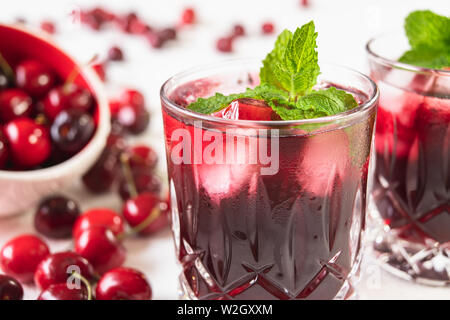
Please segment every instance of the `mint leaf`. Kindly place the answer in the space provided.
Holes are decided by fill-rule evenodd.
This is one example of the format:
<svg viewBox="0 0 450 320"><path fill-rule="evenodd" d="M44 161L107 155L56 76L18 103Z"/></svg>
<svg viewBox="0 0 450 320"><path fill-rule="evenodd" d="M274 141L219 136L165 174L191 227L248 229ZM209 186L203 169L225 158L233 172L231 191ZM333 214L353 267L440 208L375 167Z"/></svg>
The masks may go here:
<svg viewBox="0 0 450 320"><path fill-rule="evenodd" d="M317 77L320 73L320 69L318 63L318 57L316 41L317 35L313 21L312 21L296 30L291 40L288 44L285 57L287 65L291 73L291 95L298 94L303 94L312 88L316 83Z"/></svg>
<svg viewBox="0 0 450 320"><path fill-rule="evenodd" d="M301 97L297 100L296 107L304 111L307 118L314 118L320 116L328 116L347 111L357 106L358 105L353 96L345 91L331 87L325 90L314 91L306 95Z"/></svg>
<svg viewBox="0 0 450 320"><path fill-rule="evenodd" d="M450 18L436 14L429 10L425 10L423 11L415 11L409 14L405 20L404 28L410 44L413 49L424 45L431 47L444 49L450 45Z"/></svg>
<svg viewBox="0 0 450 320"><path fill-rule="evenodd" d="M352 95L332 87L325 90L312 91L320 71L316 46L317 33L312 21L297 29L294 33L284 30L277 38L274 49L267 55L260 70L260 85L252 89L248 88L245 92L226 96L217 92L214 96L207 98L200 98L195 102L186 107L193 111L205 114L212 114L226 107L234 100L244 98L263 100L284 120L297 120L314 118L331 115L349 110L358 105Z"/></svg>
<svg viewBox="0 0 450 320"><path fill-rule="evenodd" d="M283 103L286 103L288 99L288 95L286 92L279 89L271 85L267 84L263 84L258 86L253 89L248 88L244 93L233 94L226 96L220 93L216 93L214 96L207 98L199 98L194 102L187 106L187 108L193 111L204 114L210 114L218 111L226 107L233 101L237 99L246 98L256 99L260 100L264 100L267 102L271 101Z"/></svg>
<svg viewBox="0 0 450 320"><path fill-rule="evenodd" d="M207 98L199 98L194 102L188 105L187 108L195 112L206 114L211 114L224 108L230 104L234 100L242 98L254 98L250 92L248 88L245 93L236 94L232 94L228 96L226 96L220 93L216 93L214 96Z"/></svg>
<svg viewBox="0 0 450 320"><path fill-rule="evenodd" d="M339 113L352 109L358 105L353 96L345 91L339 90L333 87L323 90L313 91L301 97L294 103L283 101L281 100L268 102L269 104L280 117L284 120L289 120L308 119L333 115Z"/></svg>
<svg viewBox="0 0 450 320"><path fill-rule="evenodd" d="M403 54L398 60L401 62L423 67L439 69L450 66L450 18L436 14L428 10L422 11L415 11L409 14L405 21L405 31L412 49Z"/></svg>
<svg viewBox="0 0 450 320"><path fill-rule="evenodd" d="M277 101L267 101L268 105L271 106L274 111L279 115L282 120L291 120L306 119L305 113L304 110L303 110L296 108L295 103L291 102L286 103L284 104Z"/></svg>
<svg viewBox="0 0 450 320"><path fill-rule="evenodd" d="M450 48L444 51L435 48L431 48L426 46L420 46L412 50L406 51L398 61L405 63L422 67L439 69L445 67L450 66Z"/></svg>
<svg viewBox="0 0 450 320"><path fill-rule="evenodd" d="M273 70L273 67L281 61L284 61L285 52L289 42L292 38L293 34L288 30L284 30L278 37L275 43L274 49L269 53L263 61L263 66L260 70L260 79L261 83L270 84L278 88L283 89L282 85L277 79Z"/></svg>
<svg viewBox="0 0 450 320"><path fill-rule="evenodd" d="M260 73L261 82L270 84L288 92L291 100L295 100L298 95L303 95L308 91L316 84L316 80L320 70L318 63L318 57L316 49L316 40L317 36L313 21L312 21L297 29L294 34L287 30L283 31L277 39L274 50L265 57Z"/></svg>
<svg viewBox="0 0 450 320"><path fill-rule="evenodd" d="M255 99L261 99L266 101L267 102L274 102L282 104L287 104L289 100L289 96L287 92L267 83L264 83L252 89L254 93L257 98ZM249 88L248 91L250 90Z"/></svg>

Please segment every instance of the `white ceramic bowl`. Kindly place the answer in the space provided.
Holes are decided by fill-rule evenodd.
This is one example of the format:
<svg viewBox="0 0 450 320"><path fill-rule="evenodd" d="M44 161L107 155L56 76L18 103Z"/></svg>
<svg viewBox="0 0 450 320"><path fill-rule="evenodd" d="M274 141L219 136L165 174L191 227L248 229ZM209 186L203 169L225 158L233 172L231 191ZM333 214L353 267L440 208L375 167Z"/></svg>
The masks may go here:
<svg viewBox="0 0 450 320"><path fill-rule="evenodd" d="M20 26L0 25L0 39L4 40L13 37L16 41L11 42L12 46L19 46L18 50L30 51L30 47L35 48L36 55L25 53L26 58L36 56L43 59L48 59L47 63L52 67L52 62L61 64L54 68L66 69L66 77L72 64L80 70L77 77L91 92L97 101L98 111L98 120L96 132L86 147L71 158L54 166L42 169L27 171L0 171L0 217L10 216L21 213L35 205L41 198L53 193L60 191L81 177L95 162L105 146L110 130L110 115L108 101L101 81L91 67L84 66L68 55L42 33L38 31L29 31ZM49 54L54 57L47 58ZM27 41L31 42L24 45Z"/></svg>

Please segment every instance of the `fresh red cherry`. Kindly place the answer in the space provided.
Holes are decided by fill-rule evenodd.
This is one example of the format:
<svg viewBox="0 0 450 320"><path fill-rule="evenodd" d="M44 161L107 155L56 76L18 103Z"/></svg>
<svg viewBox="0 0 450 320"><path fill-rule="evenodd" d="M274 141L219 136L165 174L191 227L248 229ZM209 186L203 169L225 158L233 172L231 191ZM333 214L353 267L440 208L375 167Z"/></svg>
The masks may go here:
<svg viewBox="0 0 450 320"><path fill-rule="evenodd" d="M262 33L265 34L272 34L274 31L274 27L273 23L269 22L267 22L263 24L261 28L262 29Z"/></svg>
<svg viewBox="0 0 450 320"><path fill-rule="evenodd" d="M121 136L114 134L110 134L107 141L107 145L96 162L83 177L82 180L84 184L91 192L98 193L103 193L110 189L110 188L116 180L117 176L117 172L119 172L119 154L125 150L126 146L126 142Z"/></svg>
<svg viewBox="0 0 450 320"><path fill-rule="evenodd" d="M122 31L126 33L139 35L144 34L147 32L151 31L151 28L143 21L138 17L136 13L132 12L129 13L117 19L116 20L117 23L119 27Z"/></svg>
<svg viewBox="0 0 450 320"><path fill-rule="evenodd" d="M140 169L152 171L156 167L158 160L158 156L156 152L150 147L145 145L135 145L127 152L129 157L129 164L132 169Z"/></svg>
<svg viewBox="0 0 450 320"><path fill-rule="evenodd" d="M43 110L44 113L50 121L53 121L62 110L73 109L77 109L86 112L90 112L94 104L94 99L91 93L87 90L75 84L71 83L68 83L61 86L51 89L47 95L42 102Z"/></svg>
<svg viewBox="0 0 450 320"><path fill-rule="evenodd" d="M159 31L158 30L158 35L159 35L163 42L171 40L175 40L177 36L177 33L175 29L173 28L165 28Z"/></svg>
<svg viewBox="0 0 450 320"><path fill-rule="evenodd" d="M122 92L119 100L123 106L124 105L130 104L134 106L142 107L145 106L145 99L142 93L135 89L127 89L123 91Z"/></svg>
<svg viewBox="0 0 450 320"><path fill-rule="evenodd" d="M148 24L139 19L133 19L135 20L131 20L128 27L128 33L139 35L141 35L151 31L152 30Z"/></svg>
<svg viewBox="0 0 450 320"><path fill-rule="evenodd" d="M117 46L112 46L108 51L108 59L112 61L120 61L124 60L124 57L123 52L121 48Z"/></svg>
<svg viewBox="0 0 450 320"><path fill-rule="evenodd" d="M118 235L124 233L124 223L123 219L119 214L114 211L110 209L104 208L95 208L87 211L76 220L73 230L73 237L77 238L83 232L94 227L105 227L112 231L114 235Z"/></svg>
<svg viewBox="0 0 450 320"><path fill-rule="evenodd" d="M236 37L244 36L245 34L245 29L241 24L237 24L233 26L233 36Z"/></svg>
<svg viewBox="0 0 450 320"><path fill-rule="evenodd" d="M187 8L183 10L181 17L181 24L193 24L195 21L195 12L193 8Z"/></svg>
<svg viewBox="0 0 450 320"><path fill-rule="evenodd" d="M93 11L86 11L82 10L80 14L80 18L81 22L88 26L92 29L97 31L98 30L102 27L103 23L103 21L96 16L96 15L91 12Z"/></svg>
<svg viewBox="0 0 450 320"><path fill-rule="evenodd" d="M93 266L97 273L102 274L114 268L121 266L124 262L126 257L126 253L125 249L115 236L113 232L106 227L92 227L79 233L75 238L75 251L88 260Z"/></svg>
<svg viewBox="0 0 450 320"><path fill-rule="evenodd" d="M156 232L168 224L168 220L166 206L165 204L161 204L160 198L154 194L149 192L144 192L133 198L127 200L123 207L123 215L125 219L131 227L136 228L138 233L142 235L148 235Z"/></svg>
<svg viewBox="0 0 450 320"><path fill-rule="evenodd" d="M6 166L8 162L9 156L9 152L7 144L7 140L2 131L2 129L0 126L0 170L4 169Z"/></svg>
<svg viewBox="0 0 450 320"><path fill-rule="evenodd" d="M116 134L111 133L108 137L106 147L113 155L118 156L123 152L124 152L127 147L127 143L125 139L121 136Z"/></svg>
<svg viewBox="0 0 450 320"><path fill-rule="evenodd" d="M92 117L89 113L76 109L68 109L60 112L52 124L50 133L51 133L52 140L58 149L69 154L74 154L78 152L87 145L95 131L95 125Z"/></svg>
<svg viewBox="0 0 450 320"><path fill-rule="evenodd" d="M83 286L79 288L69 288L66 283L60 283L56 284L50 286L45 290L41 292L37 300L89 300L88 290Z"/></svg>
<svg viewBox="0 0 450 320"><path fill-rule="evenodd" d="M34 97L41 97L47 93L53 86L56 80L55 76L52 72L47 66L40 62L36 60L26 60L18 64L15 71L16 77L16 83L18 87L24 90L29 94Z"/></svg>
<svg viewBox="0 0 450 320"><path fill-rule="evenodd" d="M32 120L27 118L20 118L10 121L4 128L4 133L7 139L11 158L15 166L19 168L31 168L40 165L49 157L51 150L51 143L48 131L45 127L36 123Z"/></svg>
<svg viewBox="0 0 450 320"><path fill-rule="evenodd" d="M150 119L150 115L144 106L140 106L128 104L121 107L117 115L117 119L120 124L129 132L135 134L139 134L145 131L148 126Z"/></svg>
<svg viewBox="0 0 450 320"><path fill-rule="evenodd" d="M97 285L96 290L96 300L150 300L152 296L152 290L150 285L144 274L132 268L119 267L111 270L102 276Z"/></svg>
<svg viewBox="0 0 450 320"><path fill-rule="evenodd" d="M31 97L22 90L12 88L0 92L0 120L6 123L14 119L21 117L29 117L32 112L32 101Z"/></svg>
<svg viewBox="0 0 450 320"><path fill-rule="evenodd" d="M38 266L34 276L34 282L41 290L45 290L50 286L55 284L64 283L64 285L74 272L84 277L85 279L90 280L94 278L94 270L91 264L84 258L75 252L67 251L65 252L61 252L47 256Z"/></svg>
<svg viewBox="0 0 450 320"><path fill-rule="evenodd" d="M12 239L4 245L0 252L0 265L3 271L4 272L22 282L27 283L33 281L33 276L39 264L50 252L46 244L39 238L33 235L23 235Z"/></svg>
<svg viewBox="0 0 450 320"><path fill-rule="evenodd" d="M146 129L148 125L150 117L148 112L145 107L145 101L144 97L138 90L132 89L127 89L122 92L119 100L121 104L116 113L115 112L115 117L118 123L127 130L131 132L136 134L140 133Z"/></svg>
<svg viewBox="0 0 450 320"><path fill-rule="evenodd" d="M216 47L219 51L227 53L232 52L233 48L232 43L233 45L233 41L232 37L222 37L224 38L219 38L216 43Z"/></svg>
<svg viewBox="0 0 450 320"><path fill-rule="evenodd" d="M15 279L9 276L0 274L0 301L5 300L22 300L24 292L22 287L20 283Z"/></svg>
<svg viewBox="0 0 450 320"><path fill-rule="evenodd" d="M158 232L163 229L169 226L171 219L171 214L169 198L165 200L160 202L159 205L160 214L151 224L148 228L148 232L149 234L153 234Z"/></svg>
<svg viewBox="0 0 450 320"><path fill-rule="evenodd" d="M126 14L117 18L116 21L116 22L121 30L126 33L131 33L130 26L134 22L139 20L137 14L133 12L130 12Z"/></svg>
<svg viewBox="0 0 450 320"><path fill-rule="evenodd" d="M120 196L124 201L128 199L133 196L132 192L134 192L133 188L134 187L138 194L144 192L150 192L156 194L160 194L162 182L158 176L148 170L131 170L131 175L132 181L128 181L129 177L125 175L122 175L119 181L118 192ZM133 187L130 184L133 183Z"/></svg>
<svg viewBox="0 0 450 320"><path fill-rule="evenodd" d="M54 34L56 32L56 28L54 23L50 21L46 20L45 20L40 23L40 28L44 31L50 34Z"/></svg>
<svg viewBox="0 0 450 320"><path fill-rule="evenodd" d="M152 32L154 31L146 33L146 36L147 40L151 47L157 49L161 48L164 42L164 41L160 35L156 32Z"/></svg>
<svg viewBox="0 0 450 320"><path fill-rule="evenodd" d="M55 195L46 198L41 202L35 215L34 224L36 229L42 234L51 238L70 238L74 224L80 213L79 208L75 201L59 195Z"/></svg>
<svg viewBox="0 0 450 320"><path fill-rule="evenodd" d="M83 183L88 189L90 191L94 193L102 193L108 191L113 184L116 179L118 169L119 171L118 159L117 155L113 153L106 147L102 152L100 156L94 164L86 173L82 178Z"/></svg>
<svg viewBox="0 0 450 320"><path fill-rule="evenodd" d="M90 14L95 17L102 23L110 22L114 20L116 17L114 14L107 10L103 8L99 7L95 7L89 11Z"/></svg>

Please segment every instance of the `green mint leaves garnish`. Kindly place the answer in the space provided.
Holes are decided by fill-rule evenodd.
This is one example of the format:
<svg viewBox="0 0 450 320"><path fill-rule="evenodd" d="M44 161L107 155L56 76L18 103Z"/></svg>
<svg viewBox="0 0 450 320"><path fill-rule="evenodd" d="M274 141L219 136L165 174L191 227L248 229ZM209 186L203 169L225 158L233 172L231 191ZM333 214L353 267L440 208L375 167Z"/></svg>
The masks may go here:
<svg viewBox="0 0 450 320"><path fill-rule="evenodd" d="M249 98L263 100L284 120L293 120L308 119L332 115L350 110L358 105L352 95L332 87L322 90L313 90L320 72L316 42L317 34L312 21L299 28L293 33L285 30L279 35L274 48L266 57L260 70L260 85L252 89L248 88L245 92L226 96L218 93L208 98L200 98L186 107L190 110L205 114L210 114L218 111L226 107L234 100L241 98Z"/></svg>
<svg viewBox="0 0 450 320"><path fill-rule="evenodd" d="M318 61L318 55L316 50L316 42L317 34L314 29L314 24L312 21L296 30L294 34L287 30L283 31L276 41L274 50L268 54L263 62L263 66L260 72L261 82L273 85L288 92L290 100L296 100L298 95L302 95L309 91L316 83L316 79L320 72Z"/></svg>
<svg viewBox="0 0 450 320"><path fill-rule="evenodd" d="M405 21L404 28L410 44L411 49L403 54L398 61L422 67L438 69L450 66L450 18L436 14L428 10L423 11L415 11L409 14Z"/></svg>

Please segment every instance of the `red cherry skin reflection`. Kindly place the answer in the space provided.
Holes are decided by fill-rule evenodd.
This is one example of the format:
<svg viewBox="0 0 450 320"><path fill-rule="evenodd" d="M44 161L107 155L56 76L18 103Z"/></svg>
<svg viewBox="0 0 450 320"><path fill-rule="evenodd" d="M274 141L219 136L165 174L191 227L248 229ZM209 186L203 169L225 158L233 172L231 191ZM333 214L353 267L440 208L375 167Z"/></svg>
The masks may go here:
<svg viewBox="0 0 450 320"><path fill-rule="evenodd" d="M96 289L96 300L150 300L152 296L152 290L144 274L134 269L130 268L119 267L110 271L103 275L103 276L98 283Z"/></svg>
<svg viewBox="0 0 450 320"><path fill-rule="evenodd" d="M85 278L89 280L94 278L94 270L90 263L84 258L74 252L69 251L65 252L61 252L47 256L44 260L42 260L37 269L34 276L34 281L37 287L44 290L54 284L65 283L70 276L71 271L77 272Z"/></svg>
<svg viewBox="0 0 450 320"><path fill-rule="evenodd" d="M95 208L87 211L78 218L74 225L73 230L73 236L77 238L80 233L93 227L106 227L112 231L115 236L124 232L124 225L123 218L113 210L105 208Z"/></svg>
<svg viewBox="0 0 450 320"><path fill-rule="evenodd" d="M23 235L12 239L4 245L0 252L0 265L3 272L15 278L24 284L32 281L35 272L39 264L50 252L48 246L39 238L33 235Z"/></svg>
<svg viewBox="0 0 450 320"><path fill-rule="evenodd" d="M126 253L125 249L110 230L104 227L93 227L81 232L75 239L75 251L88 260L92 265L97 273L102 274L114 268L121 266L124 262L126 258Z"/></svg>
<svg viewBox="0 0 450 320"><path fill-rule="evenodd" d="M12 161L17 168L29 168L37 166L45 161L49 157L51 150L51 143L48 130L44 126L37 124L32 120L27 118L20 118L9 122L4 128L4 133L8 141L9 149Z"/></svg>

